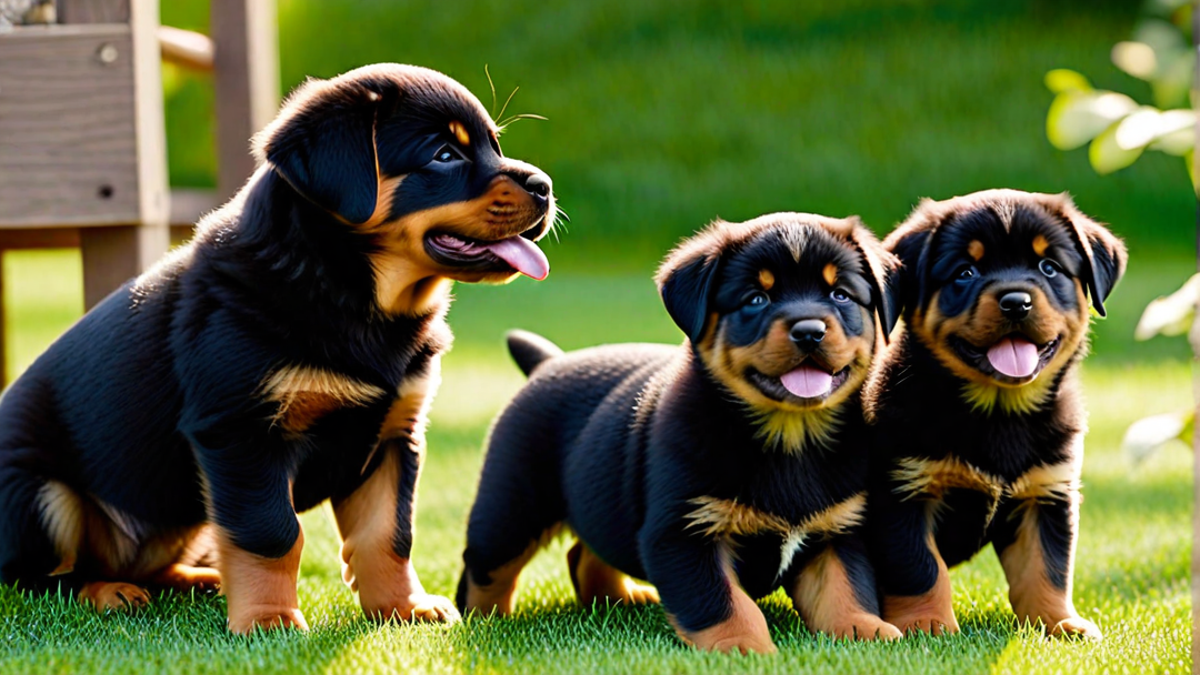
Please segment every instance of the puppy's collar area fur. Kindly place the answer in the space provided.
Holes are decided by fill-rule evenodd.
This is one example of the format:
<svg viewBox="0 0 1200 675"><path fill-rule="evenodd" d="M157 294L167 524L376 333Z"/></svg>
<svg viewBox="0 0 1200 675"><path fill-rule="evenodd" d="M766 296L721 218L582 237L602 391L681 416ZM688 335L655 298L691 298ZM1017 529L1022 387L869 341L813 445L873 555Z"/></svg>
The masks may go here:
<svg viewBox="0 0 1200 675"><path fill-rule="evenodd" d="M840 408L824 408L807 411L789 411L781 410L769 411L750 407L748 410L757 428L756 437L762 440L764 449L780 451L789 454L797 455L808 449L827 450L833 446L833 437L841 425Z"/></svg>

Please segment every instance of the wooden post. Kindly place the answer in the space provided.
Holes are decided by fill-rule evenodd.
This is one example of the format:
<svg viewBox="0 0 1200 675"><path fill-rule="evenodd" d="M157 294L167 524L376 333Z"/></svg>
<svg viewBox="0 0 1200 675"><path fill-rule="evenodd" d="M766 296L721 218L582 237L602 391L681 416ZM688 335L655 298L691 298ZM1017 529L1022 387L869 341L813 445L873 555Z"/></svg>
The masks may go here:
<svg viewBox="0 0 1200 675"><path fill-rule="evenodd" d="M228 199L242 186L256 168L249 150L249 139L275 116L278 107L279 81L276 0L211 0L210 13L211 36L214 44L214 73L218 175L218 194L221 201Z"/></svg>
<svg viewBox="0 0 1200 675"><path fill-rule="evenodd" d="M164 108L161 84L161 52L158 40L159 13L157 0L128 0L133 53L134 98L137 150L138 208L139 222L127 225L81 228L81 236L86 310L90 308L127 280L149 267L165 253L169 245L169 223L170 207L167 174Z"/></svg>

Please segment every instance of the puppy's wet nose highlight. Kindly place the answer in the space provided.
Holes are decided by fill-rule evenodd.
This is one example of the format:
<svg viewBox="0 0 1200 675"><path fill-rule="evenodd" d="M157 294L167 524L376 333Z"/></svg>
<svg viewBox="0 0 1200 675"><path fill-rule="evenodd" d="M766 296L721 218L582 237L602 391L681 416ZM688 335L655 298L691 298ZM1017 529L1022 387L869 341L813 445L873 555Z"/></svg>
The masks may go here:
<svg viewBox="0 0 1200 675"><path fill-rule="evenodd" d="M1033 303L1033 298L1029 293L1022 291L1012 291L1004 293L1000 298L999 303L1000 309L1002 313L1008 320L1019 321L1027 318L1032 309Z"/></svg>
<svg viewBox="0 0 1200 675"><path fill-rule="evenodd" d="M534 195L540 197L548 197L552 189L552 181L548 175L539 172L531 175L526 178L524 185L525 189Z"/></svg>
<svg viewBox="0 0 1200 675"><path fill-rule="evenodd" d="M800 347L809 349L813 348L824 339L826 332L826 324L821 319L807 319L796 322L789 331L790 339Z"/></svg>

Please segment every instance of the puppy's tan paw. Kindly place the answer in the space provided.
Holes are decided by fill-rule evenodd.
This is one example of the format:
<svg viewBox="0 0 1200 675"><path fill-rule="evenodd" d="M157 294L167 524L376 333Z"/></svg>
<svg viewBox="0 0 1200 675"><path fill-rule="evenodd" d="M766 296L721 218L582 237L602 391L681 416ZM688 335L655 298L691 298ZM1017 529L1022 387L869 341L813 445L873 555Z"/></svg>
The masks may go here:
<svg viewBox="0 0 1200 675"><path fill-rule="evenodd" d="M403 621L446 623L451 624L461 620L461 616L451 600L445 597L423 593L419 593L408 596L405 601L387 605L374 605L364 604L363 610L369 617L379 620L384 620L394 617Z"/></svg>
<svg viewBox="0 0 1200 675"><path fill-rule="evenodd" d="M1103 640L1103 635L1099 628L1092 622L1081 617L1075 616L1061 620L1047 631L1052 637L1067 637L1076 636L1098 641Z"/></svg>
<svg viewBox="0 0 1200 675"><path fill-rule="evenodd" d="M903 634L899 628L875 616L868 614L862 614L828 628L818 628L819 631L839 639L845 639L869 641L879 640L884 641L896 640L902 638Z"/></svg>
<svg viewBox="0 0 1200 675"><path fill-rule="evenodd" d="M625 587L628 601L633 604L659 604L661 601L657 590L652 586L636 583L631 581L626 583Z"/></svg>
<svg viewBox="0 0 1200 675"><path fill-rule="evenodd" d="M99 611L112 610L132 610L148 605L150 601L150 594L143 588L130 583L101 581L86 584L79 593L78 600L85 604L89 604Z"/></svg>
<svg viewBox="0 0 1200 675"><path fill-rule="evenodd" d="M924 632L934 636L948 635L958 633L960 629L955 618L952 614L951 616L918 616L896 619L894 625L905 635L915 632Z"/></svg>
<svg viewBox="0 0 1200 675"><path fill-rule="evenodd" d="M301 611L297 608L260 606L249 608L229 617L228 626L230 631L237 634L250 634L257 629L266 630L271 630L279 628L294 628L304 631L308 631L308 625Z"/></svg>

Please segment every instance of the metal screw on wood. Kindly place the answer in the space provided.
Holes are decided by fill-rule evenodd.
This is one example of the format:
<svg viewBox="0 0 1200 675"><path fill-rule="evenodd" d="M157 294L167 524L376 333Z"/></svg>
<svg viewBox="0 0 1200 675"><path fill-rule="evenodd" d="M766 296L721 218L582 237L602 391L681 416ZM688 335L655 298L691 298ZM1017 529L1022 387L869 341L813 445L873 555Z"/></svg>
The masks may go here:
<svg viewBox="0 0 1200 675"><path fill-rule="evenodd" d="M111 65L117 60L119 53L117 48L112 43L103 43L98 51L98 57L101 62L106 65Z"/></svg>

